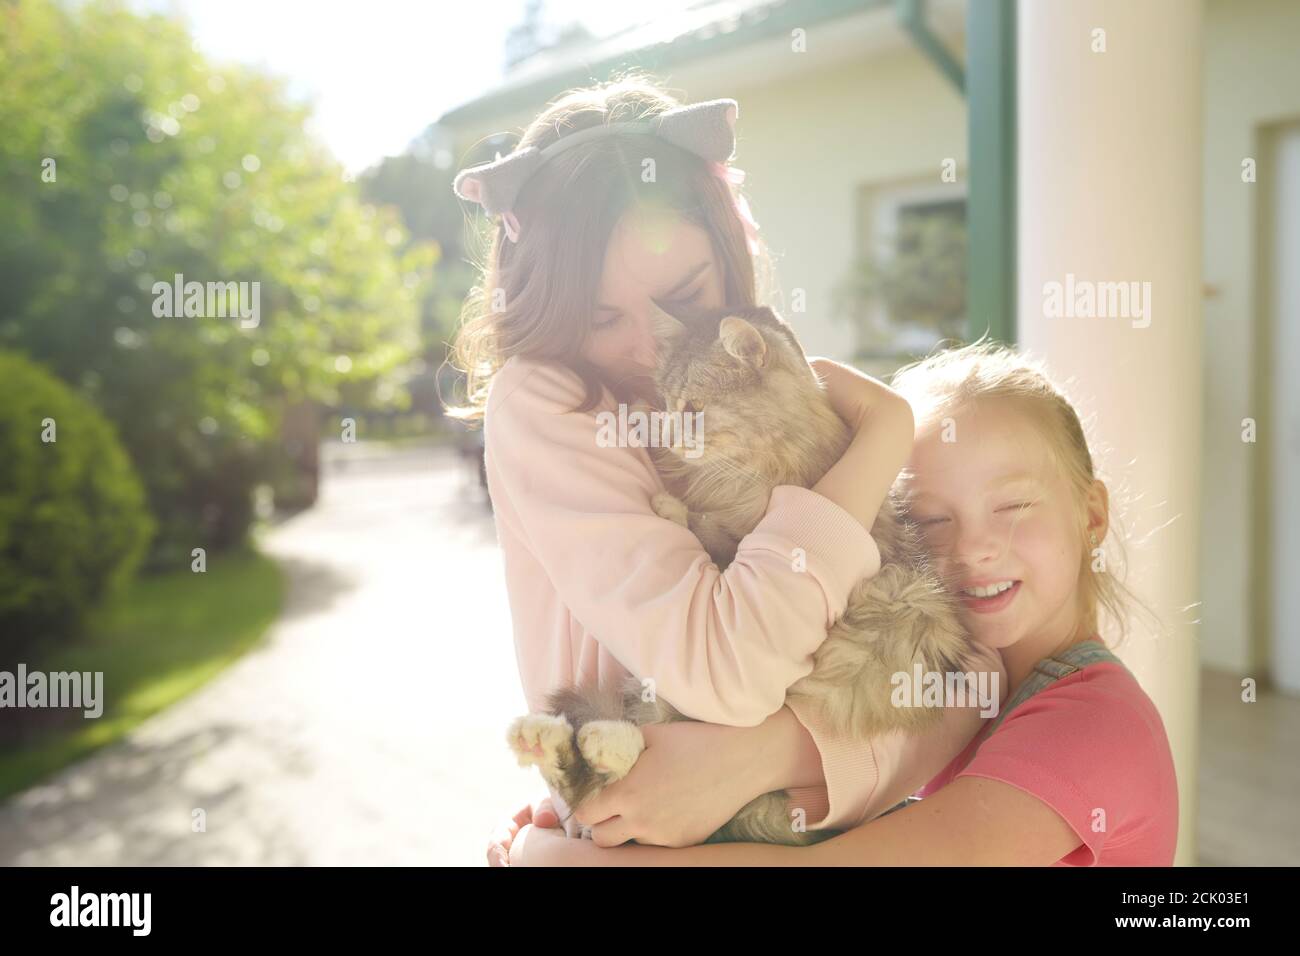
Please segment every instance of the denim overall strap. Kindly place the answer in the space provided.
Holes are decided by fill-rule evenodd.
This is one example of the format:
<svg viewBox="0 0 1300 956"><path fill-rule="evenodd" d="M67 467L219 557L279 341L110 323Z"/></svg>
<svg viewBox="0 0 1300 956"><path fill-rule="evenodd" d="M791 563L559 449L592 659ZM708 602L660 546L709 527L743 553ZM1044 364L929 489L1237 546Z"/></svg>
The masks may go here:
<svg viewBox="0 0 1300 956"><path fill-rule="evenodd" d="M990 725L981 732L986 739L998 728L1003 720L1017 707L1035 694L1061 679L1091 664L1106 662L1124 665L1115 655L1098 640L1094 638L1073 645L1057 655L1038 661L1033 671Z"/></svg>

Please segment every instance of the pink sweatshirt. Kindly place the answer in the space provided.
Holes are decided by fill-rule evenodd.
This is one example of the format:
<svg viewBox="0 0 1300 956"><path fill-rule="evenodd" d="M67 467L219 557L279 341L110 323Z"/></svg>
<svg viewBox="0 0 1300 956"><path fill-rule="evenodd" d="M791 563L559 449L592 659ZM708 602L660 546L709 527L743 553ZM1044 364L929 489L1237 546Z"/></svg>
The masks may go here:
<svg viewBox="0 0 1300 956"><path fill-rule="evenodd" d="M597 410L571 413L585 393L578 375L559 365L516 357L509 359L493 379L485 419L486 469L505 570L520 675L530 711L541 711L548 692L567 682L613 684L632 674L655 681L655 691L689 717L724 725L755 726L782 707L787 688L813 669L812 655L844 608L853 585L880 570L879 548L860 522L834 502L801 486L777 486L761 523L741 541L733 563L720 571L692 532L654 514L649 499L664 488L645 448L598 445L598 411L617 411L617 400L606 390ZM882 813L922 786L960 753L980 727L978 708L948 708L935 732L912 738L898 731L866 743L834 735L801 708L792 708L815 742L822 758L825 786L790 790L790 806L805 809L809 829L848 828ZM1006 688L1006 675L997 652L982 650L978 668L998 672L999 687ZM805 551L804 570L794 569L796 548Z"/></svg>
<svg viewBox="0 0 1300 956"><path fill-rule="evenodd" d="M1126 667L1099 661L1052 683L1020 704L986 740L982 734L920 793L925 798L960 776L979 776L1002 781L1046 802L1074 829L1083 845L1057 862L1057 866L1172 866L1177 840L1179 805L1176 775L1165 729L1156 707Z"/></svg>

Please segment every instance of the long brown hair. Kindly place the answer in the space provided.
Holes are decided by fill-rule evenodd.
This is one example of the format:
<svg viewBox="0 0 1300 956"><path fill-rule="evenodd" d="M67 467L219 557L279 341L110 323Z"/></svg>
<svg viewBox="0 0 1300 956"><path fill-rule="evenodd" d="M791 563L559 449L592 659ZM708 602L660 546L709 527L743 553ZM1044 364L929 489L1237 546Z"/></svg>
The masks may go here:
<svg viewBox="0 0 1300 956"><path fill-rule="evenodd" d="M554 156L522 188L514 210L521 227L518 244L508 240L502 224L483 237L489 248L474 264L481 278L466 298L460 317L460 326L448 358L465 376L465 403L447 408L447 415L464 420L481 419L493 376L512 355L548 360L570 367L583 380L587 395L576 411L589 411L599 403L603 384L597 370L581 359L580 352L593 323L607 244L616 225L629 208L640 202L673 212L709 233L714 256L720 267L725 306L749 309L757 304L756 264L736 208L732 184L715 175L706 160L657 137L611 135ZM546 147L563 136L591 126L650 118L682 104L646 75L633 71L598 85L569 91L550 104L527 128L516 147ZM760 247L763 291L770 287L770 260ZM654 182L643 182L642 173L646 159L654 159Z"/></svg>

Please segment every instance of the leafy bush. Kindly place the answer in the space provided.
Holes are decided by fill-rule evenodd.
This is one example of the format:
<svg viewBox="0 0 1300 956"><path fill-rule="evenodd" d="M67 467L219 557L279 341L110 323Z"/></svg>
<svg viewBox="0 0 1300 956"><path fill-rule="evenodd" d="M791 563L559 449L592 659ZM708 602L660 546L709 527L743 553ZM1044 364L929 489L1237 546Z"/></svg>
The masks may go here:
<svg viewBox="0 0 1300 956"><path fill-rule="evenodd" d="M64 637L76 632L87 611L133 571L151 537L153 523L145 507L142 487L113 429L101 414L48 372L14 353L0 352L0 662L39 641Z"/></svg>

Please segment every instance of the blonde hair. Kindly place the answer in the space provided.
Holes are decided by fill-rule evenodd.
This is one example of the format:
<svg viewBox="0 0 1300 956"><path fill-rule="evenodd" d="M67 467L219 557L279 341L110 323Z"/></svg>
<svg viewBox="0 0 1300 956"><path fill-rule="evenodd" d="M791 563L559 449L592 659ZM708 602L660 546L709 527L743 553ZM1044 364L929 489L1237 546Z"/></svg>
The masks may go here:
<svg viewBox="0 0 1300 956"><path fill-rule="evenodd" d="M564 152L542 166L521 191L514 210L522 228L518 244L506 239L503 225L479 237L490 245L474 263L480 278L462 306L459 329L447 360L464 374L465 402L447 409L448 416L468 421L481 419L492 379L507 359L515 355L559 362L578 374L587 389L578 411L591 410L601 398L600 372L580 359L581 349L593 323L608 239L625 211L641 201L675 213L707 232L721 275L725 307L753 308L761 295L754 264L760 263L763 294L772 286L771 260L760 243L758 256L751 255L731 183L715 175L706 160L662 139L612 135ZM550 104L526 129L517 146L545 148L563 135L600 124L646 119L682 104L642 72L630 71L604 83L569 91ZM644 183L641 173L645 159L655 160L655 183Z"/></svg>
<svg viewBox="0 0 1300 956"><path fill-rule="evenodd" d="M1127 565L1122 533L1108 534L1096 547L1107 547L1099 570L1092 567L1094 549L1088 537L1087 497L1094 480L1099 478L1085 428L1064 389L1056 384L1041 362L1028 358L1009 346L983 339L972 344L943 349L896 371L890 385L910 401L918 428L954 416L958 410L996 399L1010 400L1042 440L1050 462L1066 478L1079 536L1084 545L1078 581L1079 605L1079 636L1101 634L1103 622L1113 629L1119 645L1127 637L1131 615L1137 610L1156 616L1122 581L1123 575L1112 568L1115 563L1107 552L1113 552L1121 570ZM1123 508L1117 505L1119 498L1108 485L1108 531L1118 525ZM906 471L898 481L907 482Z"/></svg>

